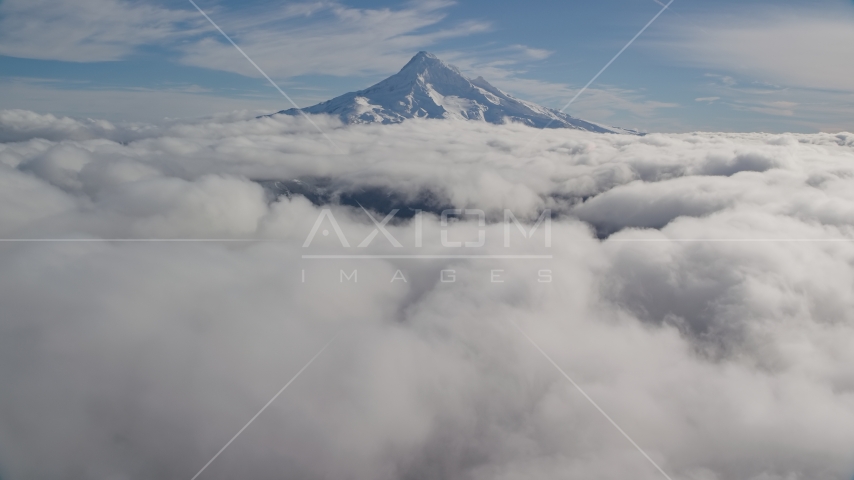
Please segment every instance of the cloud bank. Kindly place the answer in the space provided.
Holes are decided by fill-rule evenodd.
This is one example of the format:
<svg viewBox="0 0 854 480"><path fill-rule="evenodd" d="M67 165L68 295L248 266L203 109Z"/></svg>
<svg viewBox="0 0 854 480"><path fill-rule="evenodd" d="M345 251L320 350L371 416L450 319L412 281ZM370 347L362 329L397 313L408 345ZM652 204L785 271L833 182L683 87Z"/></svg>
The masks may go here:
<svg viewBox="0 0 854 480"><path fill-rule="evenodd" d="M338 331L334 344L202 475L207 478L607 478L663 478L513 327L515 321L676 480L850 478L854 468L854 356L850 347L854 337L854 135L681 134L638 137L545 130L529 145L533 131L523 126L418 120L391 126L344 126L327 117L314 119L339 146L333 149L303 118L250 119L239 113L187 123L127 125L6 111L0 115L0 237L11 238L136 238L263 239L247 243L0 243L0 472L3 478L190 478ZM404 245L396 249L380 234L362 251L355 247L375 229L362 210L341 204L317 205L299 194L277 195L260 181L298 181L323 188L330 198L379 189L406 203L427 195L436 205L483 209L487 215L485 254L551 254L552 260L306 260L305 252L342 252L337 235L319 236L307 251L302 245L323 208L330 208L355 251L382 254L448 253L439 244L440 219L429 213L423 217L424 248L414 247L414 219L390 223L387 230ZM543 249L543 231L504 248L500 218L506 208L531 225L543 209L552 209L552 248ZM464 216L447 227L451 239L476 239L477 221ZM455 283L442 282L440 270L454 270ZM340 279L356 269L359 282ZM408 279L391 283L398 270Z"/></svg>

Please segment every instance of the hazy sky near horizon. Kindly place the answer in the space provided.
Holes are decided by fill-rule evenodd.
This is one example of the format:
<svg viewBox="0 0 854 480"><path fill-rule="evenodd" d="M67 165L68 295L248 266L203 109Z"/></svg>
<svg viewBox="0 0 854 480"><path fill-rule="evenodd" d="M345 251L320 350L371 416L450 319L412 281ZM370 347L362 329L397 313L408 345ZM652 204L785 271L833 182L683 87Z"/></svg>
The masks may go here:
<svg viewBox="0 0 854 480"><path fill-rule="evenodd" d="M434 0L416 2L353 0L341 1L199 0L198 4L302 107L370 85L397 71L418 50L429 50L472 77L480 75L515 96L559 109L663 7L657 0L543 1L538 3ZM716 1L678 0L567 110L568 114L603 123L652 131L853 131L854 123L854 2L847 0L782 1ZM290 106L205 20L188 1L142 0L0 0L0 109L25 109L43 113L134 121L153 121L167 117L191 118L231 110L276 111Z"/></svg>

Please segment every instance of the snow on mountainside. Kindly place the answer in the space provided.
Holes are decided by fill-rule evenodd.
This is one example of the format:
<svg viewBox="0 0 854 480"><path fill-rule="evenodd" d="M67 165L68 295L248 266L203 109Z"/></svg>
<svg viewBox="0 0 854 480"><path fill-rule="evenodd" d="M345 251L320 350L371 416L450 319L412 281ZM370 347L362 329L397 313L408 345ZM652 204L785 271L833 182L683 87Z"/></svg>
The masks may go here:
<svg viewBox="0 0 854 480"><path fill-rule="evenodd" d="M416 55L396 74L364 90L349 93L301 110L306 113L338 115L344 123L399 123L410 118L454 118L483 121L491 123L520 122L536 128L569 128L602 133L622 133L639 134L637 131L604 126L572 117L555 110L517 99L494 87L481 77L471 80L463 76L457 68L446 64L432 54L422 51ZM276 114L298 115L300 110L288 109Z"/></svg>

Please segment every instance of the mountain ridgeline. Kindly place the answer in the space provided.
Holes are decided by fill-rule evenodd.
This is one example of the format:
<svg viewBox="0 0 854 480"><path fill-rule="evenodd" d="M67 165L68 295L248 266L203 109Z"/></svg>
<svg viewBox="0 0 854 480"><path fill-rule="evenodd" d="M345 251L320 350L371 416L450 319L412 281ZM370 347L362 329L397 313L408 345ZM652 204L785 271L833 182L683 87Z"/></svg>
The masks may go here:
<svg viewBox="0 0 854 480"><path fill-rule="evenodd" d="M498 124L509 122L521 123L536 128L566 128L601 133L640 134L637 131L605 126L573 117L555 110L515 98L493 86L481 77L469 80L455 67L444 63L434 55L422 51L417 54L396 74L366 89L349 93L301 110L308 114L325 114L337 116L346 124L397 123L413 118L447 119L454 118ZM272 114L299 115L301 111L294 108Z"/></svg>

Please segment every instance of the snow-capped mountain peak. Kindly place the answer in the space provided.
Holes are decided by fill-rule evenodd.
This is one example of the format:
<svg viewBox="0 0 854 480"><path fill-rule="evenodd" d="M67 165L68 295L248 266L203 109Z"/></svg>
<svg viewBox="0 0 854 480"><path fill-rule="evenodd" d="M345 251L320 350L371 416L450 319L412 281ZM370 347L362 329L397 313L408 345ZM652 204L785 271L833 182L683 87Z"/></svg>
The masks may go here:
<svg viewBox="0 0 854 480"><path fill-rule="evenodd" d="M411 118L454 118L481 121L498 124L509 122L517 122L538 128L570 128L603 133L638 133L633 131L603 126L572 117L561 112L517 99L493 86L480 76L472 80L465 77L456 67L446 64L430 52L420 51L396 74L364 90L349 93L301 110L310 114L327 114L339 116L344 123L399 123ZM292 115L300 114L298 109L290 109L276 113Z"/></svg>

